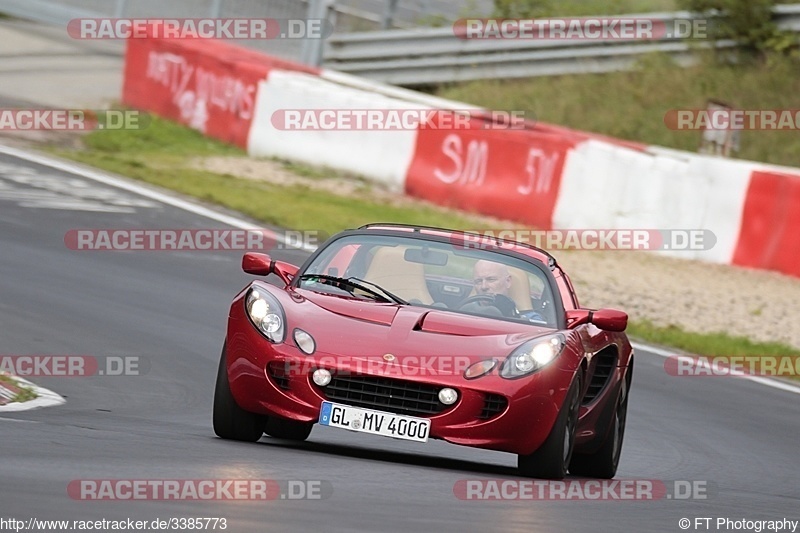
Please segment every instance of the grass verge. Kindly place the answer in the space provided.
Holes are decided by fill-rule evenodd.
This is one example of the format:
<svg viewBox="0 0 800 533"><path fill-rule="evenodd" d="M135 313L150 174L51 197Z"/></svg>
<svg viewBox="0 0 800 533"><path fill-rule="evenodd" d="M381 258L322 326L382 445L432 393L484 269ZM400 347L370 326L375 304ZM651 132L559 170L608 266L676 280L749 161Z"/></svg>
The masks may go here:
<svg viewBox="0 0 800 533"><path fill-rule="evenodd" d="M22 403L36 399L38 396L32 389L19 383L9 376L4 375L0 375L0 384L8 384L12 390L18 391L11 397L10 402Z"/></svg>
<svg viewBox="0 0 800 533"><path fill-rule="evenodd" d="M677 0L537 0L535 12L540 13L537 17L575 17L597 15L607 16L625 14L667 11L674 11L678 9ZM452 23L452 15L448 17L434 12L425 14L416 19L415 24L425 26L443 27ZM476 0L464 0L456 18L481 18L487 15L486 9L481 9ZM363 22L352 29L355 31L363 31L375 26ZM516 0L515 3L523 4L513 11L515 17L524 12L524 2ZM496 12L494 16L500 15L506 11Z"/></svg>
<svg viewBox="0 0 800 533"><path fill-rule="evenodd" d="M222 156L245 156L241 150L205 137L190 129L155 117L147 129L135 131L95 131L84 137L84 148L79 150L50 149L57 155L195 197L245 214L259 221L299 230L315 229L327 233L334 233L346 228L377 221L422 224L456 228L481 227L471 215L409 201L400 206L367 198L346 197L308 187L289 187L193 169L191 163L197 157ZM800 354L799 351L777 344L763 344L723 334L696 334L673 328L662 328L647 322L633 322L628 329L630 334L645 341L667 345L702 355L775 355ZM330 173L295 163L285 163L284 170L315 179L325 179Z"/></svg>
<svg viewBox="0 0 800 533"><path fill-rule="evenodd" d="M270 183L193 169L191 163L195 158L214 156L245 156L241 150L207 138L192 130L155 117L150 126L142 130L93 132L85 137L85 150L53 149L55 154L129 177L196 197L202 200L236 210L262 222L300 230L317 230L329 234L375 221L424 224L436 226L463 227L474 225L474 220L469 215L428 205L405 205L358 196L347 197L305 186L286 187ZM284 170L313 179L323 179L334 174L294 163L283 163Z"/></svg>
<svg viewBox="0 0 800 533"><path fill-rule="evenodd" d="M722 332L706 334L688 332L677 327L659 327L648 321L630 322L626 333L632 337L646 342L673 347L697 355L727 359L734 357L771 358L771 361L781 361L780 358L795 358L800 357L800 350L780 343L772 343L756 342L744 337L730 335ZM800 380L800 376L796 366L793 361L791 370L786 368L784 377ZM781 362L776 365L780 369Z"/></svg>
<svg viewBox="0 0 800 533"><path fill-rule="evenodd" d="M770 343L756 342L742 336L732 336L726 333L720 333L703 334L688 332L675 326L665 327L659 327L648 321L630 322L627 331L630 335L651 343L671 346L694 354L713 356L800 356L800 350L781 343Z"/></svg>
<svg viewBox="0 0 800 533"><path fill-rule="evenodd" d="M538 7L546 17L576 17L597 15L604 16L658 12L668 12L682 10L680 3L676 0L538 0L534 2L521 2L517 0L511 3L507 0L504 4L512 3L519 4L518 8L529 5ZM793 3L797 0L780 0L776 3ZM471 11L466 8L467 14Z"/></svg>
<svg viewBox="0 0 800 533"><path fill-rule="evenodd" d="M557 17L572 17L594 15L613 15L667 11L678 11L677 0L557 0L546 3L546 9L548 16Z"/></svg>
<svg viewBox="0 0 800 533"><path fill-rule="evenodd" d="M798 61L787 58L772 58L765 64L757 63L723 66L704 56L697 66L686 68L678 67L665 55L653 54L642 59L635 71L603 74L543 77L516 80L494 79L442 86L436 92L437 96L501 110L523 111L527 117L546 122L634 141L696 152L700 144L702 133L698 131L672 130L665 125L664 118L669 109L705 109L709 99L720 100L741 109L758 110L794 109L800 88ZM741 131L741 149L736 158L793 166L800 160L800 137L795 130L771 131Z"/></svg>

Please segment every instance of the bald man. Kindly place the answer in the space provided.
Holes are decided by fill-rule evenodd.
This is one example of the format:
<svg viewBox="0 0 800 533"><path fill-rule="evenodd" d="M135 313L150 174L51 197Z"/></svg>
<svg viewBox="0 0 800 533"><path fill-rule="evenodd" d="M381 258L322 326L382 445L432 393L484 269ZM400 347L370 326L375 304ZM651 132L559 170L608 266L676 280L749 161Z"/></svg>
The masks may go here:
<svg viewBox="0 0 800 533"><path fill-rule="evenodd" d="M474 266L473 275L473 279L476 293L480 295L494 295L498 294L509 297L512 280L511 275L507 266L503 264L486 260L478 260Z"/></svg>
<svg viewBox="0 0 800 533"><path fill-rule="evenodd" d="M527 310L520 312L510 294L511 290L512 278L508 266L501 263L485 260L480 260L475 263L473 271L473 279L476 295L494 296L494 303L485 304L497 309L501 316L520 318L533 322L545 322L544 318L538 313L532 310ZM496 314L492 312L487 314Z"/></svg>

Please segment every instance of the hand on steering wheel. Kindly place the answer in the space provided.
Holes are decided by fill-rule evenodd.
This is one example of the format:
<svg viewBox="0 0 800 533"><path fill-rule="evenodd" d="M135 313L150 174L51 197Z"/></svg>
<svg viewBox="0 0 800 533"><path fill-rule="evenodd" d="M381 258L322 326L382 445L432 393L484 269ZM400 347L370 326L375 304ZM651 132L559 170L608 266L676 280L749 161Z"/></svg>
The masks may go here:
<svg viewBox="0 0 800 533"><path fill-rule="evenodd" d="M460 308L470 304L475 303L484 302L488 304L493 304L495 301L495 296L488 294L477 294L468 298L460 304Z"/></svg>
<svg viewBox="0 0 800 533"><path fill-rule="evenodd" d="M463 309L471 304L477 304L482 307L490 307L496 309L502 317L517 317L515 302L505 295L497 294L477 294L468 298L461 304L460 309Z"/></svg>

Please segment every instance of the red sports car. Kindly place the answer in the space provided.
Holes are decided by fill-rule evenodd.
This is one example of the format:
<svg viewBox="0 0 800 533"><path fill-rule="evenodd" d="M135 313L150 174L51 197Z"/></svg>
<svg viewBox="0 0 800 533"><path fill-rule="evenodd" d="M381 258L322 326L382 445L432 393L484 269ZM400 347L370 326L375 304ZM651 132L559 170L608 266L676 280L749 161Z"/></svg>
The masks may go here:
<svg viewBox="0 0 800 533"><path fill-rule="evenodd" d="M434 439L517 454L520 473L536 478L560 479L569 473L611 479L616 473L622 445L633 366L633 351L625 333L627 314L611 309L592 310L580 307L570 279L548 252L522 243L454 230L387 224L374 224L334 235L299 268L255 252L244 255L243 271L257 276L277 275L283 287L255 280L233 299L216 385L213 416L214 431L221 438L257 442L265 434L281 439L306 440L314 424L423 443Z"/></svg>

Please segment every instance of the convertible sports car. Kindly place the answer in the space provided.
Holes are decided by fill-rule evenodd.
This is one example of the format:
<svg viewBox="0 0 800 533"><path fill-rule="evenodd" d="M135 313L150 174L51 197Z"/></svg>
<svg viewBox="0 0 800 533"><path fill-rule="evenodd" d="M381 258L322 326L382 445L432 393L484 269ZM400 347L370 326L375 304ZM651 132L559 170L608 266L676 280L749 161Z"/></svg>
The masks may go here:
<svg viewBox="0 0 800 533"><path fill-rule="evenodd" d="M217 378L213 414L214 431L220 438L256 442L264 435L299 441L306 439L315 423L351 431L425 443L430 439L518 454L518 471L527 476L560 480L568 472L585 477L614 478L621 453L633 367L633 351L625 334L627 314L611 309L591 310L580 307L570 279L548 252L522 243L453 230L389 224L374 224L334 235L299 268L255 252L244 255L243 271L257 276L278 275L281 287L255 280L233 299Z"/></svg>

